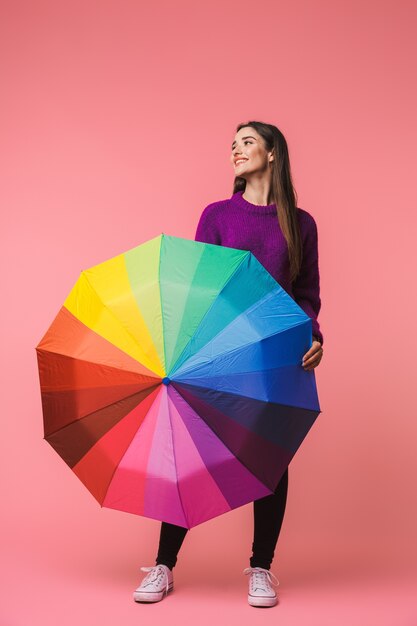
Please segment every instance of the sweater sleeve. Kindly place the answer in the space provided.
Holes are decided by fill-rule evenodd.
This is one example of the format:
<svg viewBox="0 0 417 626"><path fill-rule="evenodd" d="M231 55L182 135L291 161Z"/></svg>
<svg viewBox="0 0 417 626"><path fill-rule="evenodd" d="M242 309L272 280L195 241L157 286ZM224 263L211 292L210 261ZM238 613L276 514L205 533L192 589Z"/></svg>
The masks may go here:
<svg viewBox="0 0 417 626"><path fill-rule="evenodd" d="M312 216L308 214L309 219L303 243L303 258L300 272L293 284L292 288L294 299L297 303L312 320L312 334L323 344L323 336L317 318L321 309L320 288L320 282L318 258L318 235L316 222Z"/></svg>
<svg viewBox="0 0 417 626"><path fill-rule="evenodd" d="M214 216L214 205L210 203L203 211L201 215L196 229L195 240L200 242L221 245L220 233L219 233Z"/></svg>

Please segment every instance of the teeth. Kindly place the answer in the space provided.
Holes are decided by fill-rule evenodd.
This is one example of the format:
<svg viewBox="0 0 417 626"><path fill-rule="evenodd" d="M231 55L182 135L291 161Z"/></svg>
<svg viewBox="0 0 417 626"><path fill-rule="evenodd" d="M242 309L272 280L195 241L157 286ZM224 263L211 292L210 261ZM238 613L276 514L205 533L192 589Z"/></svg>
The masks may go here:
<svg viewBox="0 0 417 626"><path fill-rule="evenodd" d="M248 159L239 159L241 160L237 160L235 164L237 165L241 163L246 161Z"/></svg>

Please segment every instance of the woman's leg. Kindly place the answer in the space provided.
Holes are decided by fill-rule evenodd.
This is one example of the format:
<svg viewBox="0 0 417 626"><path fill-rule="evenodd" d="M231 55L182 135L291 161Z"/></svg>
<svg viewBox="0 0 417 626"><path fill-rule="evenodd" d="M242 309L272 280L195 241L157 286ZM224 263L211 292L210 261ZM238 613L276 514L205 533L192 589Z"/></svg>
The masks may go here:
<svg viewBox="0 0 417 626"><path fill-rule="evenodd" d="M286 505L288 486L288 467L279 482L274 493L257 500L253 502L254 520L254 537L252 547L252 555L250 562L250 567L261 567L265 569L270 569L274 554L284 515Z"/></svg>
<svg viewBox="0 0 417 626"><path fill-rule="evenodd" d="M165 522L161 522L161 526L158 552L156 560L156 564L165 564L172 570L177 561L177 556L186 534L188 530L187 528Z"/></svg>

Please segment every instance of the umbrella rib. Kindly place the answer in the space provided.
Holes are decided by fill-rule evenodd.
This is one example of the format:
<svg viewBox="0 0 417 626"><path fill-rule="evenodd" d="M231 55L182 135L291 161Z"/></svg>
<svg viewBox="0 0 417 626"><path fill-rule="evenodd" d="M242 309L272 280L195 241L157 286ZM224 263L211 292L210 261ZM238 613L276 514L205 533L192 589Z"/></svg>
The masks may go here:
<svg viewBox="0 0 417 626"><path fill-rule="evenodd" d="M149 377L147 378L157 379L159 384L161 377L155 373L155 377L147 374L142 374L139 372L133 370L120 368L115 365L110 365L109 363L97 361L92 361L91 359L87 359L66 354L62 352L57 352L53 350L47 350L43 348L36 348L37 352L45 354L55 354L66 359L71 359L75 361L81 361L93 365L97 365L106 367L138 376ZM41 387L41 391L47 391L46 387ZM92 387L82 387L80 388L87 389ZM121 350L124 354L128 354L127 353L126 353ZM133 359L130 355L126 355ZM70 386L67 390L71 390ZM146 368L142 363L141 365Z"/></svg>
<svg viewBox="0 0 417 626"><path fill-rule="evenodd" d="M160 306L161 314L161 323L162 329L161 327L163 342L162 367L165 375L167 374L166 365L166 347L164 323L164 316L162 296L161 279L160 281L161 271L161 264L162 248L162 244L163 240L161 239L159 250L158 273L158 282L157 282L159 289Z"/></svg>
<svg viewBox="0 0 417 626"><path fill-rule="evenodd" d="M141 392L135 392L117 400L103 406L82 416L81 418L75 419L54 431L50 432L45 436L44 434L43 440L44 438L47 442L47 438L76 423L80 423L86 418L96 413L121 401L121 400L125 400L136 395ZM155 389L156 387L159 385L155 385Z"/></svg>
<svg viewBox="0 0 417 626"><path fill-rule="evenodd" d="M111 477L108 483L105 494L103 499L103 503L107 495L109 489L114 478L115 474L124 458L125 457L134 438L136 437L137 433L143 425L146 420L147 419L152 407L152 404L148 409L144 417L139 426L130 440L124 452L120 458L111 475ZM102 504L101 502L101 506L103 506Z"/></svg>
<svg viewBox="0 0 417 626"><path fill-rule="evenodd" d="M182 509L185 518L187 523L188 527L190 526L187 514L186 513L182 499L179 487L179 479L177 466L175 450L174 441L173 427L172 422L170 410L168 394L166 396L168 409L168 413L171 431L171 439L172 445L173 455L175 470L177 481L177 486L178 494Z"/></svg>
<svg viewBox="0 0 417 626"><path fill-rule="evenodd" d="M94 288L87 276L85 272L83 272L86 280L91 288L92 289L103 306L109 313L123 330L129 335L135 344L139 346L141 345L138 341L136 337L123 325L118 317L114 313L103 301L99 294ZM140 311L139 307L137 307L141 315L150 338L157 354L156 347L150 334L148 326L143 318L142 314ZM117 346L120 350L126 354L129 354L118 346ZM158 376L157 372L146 366L150 371L153 371ZM164 364L160 363L163 369L164 369ZM144 352L146 356L150 356L145 352Z"/></svg>
<svg viewBox="0 0 417 626"><path fill-rule="evenodd" d="M269 488L253 471L252 469L248 467L246 463L233 451L221 437L217 431L207 422L202 414L196 412L192 406L182 394L180 390L175 386L175 390L180 394L182 399L199 418L203 420L206 425L214 434L223 445L228 449L232 456L236 458L247 470L249 472L259 480L265 487Z"/></svg>
<svg viewBox="0 0 417 626"><path fill-rule="evenodd" d="M241 266L251 253L247 250L247 254L243 255L240 262L229 276L225 283L224 283L209 307L201 319L194 331L192 336L189 339L178 357L173 365L170 369L171 372L175 371L175 367L178 362L181 358L192 338L196 333L215 304L217 300L234 276ZM215 337L222 331L224 327L219 330L217 334L208 341L211 341ZM197 271L197 267L194 274L195 277ZM235 317L232 321L234 321Z"/></svg>
<svg viewBox="0 0 417 626"><path fill-rule="evenodd" d="M246 316L254 309L259 305L260 300L258 299L243 311L242 311L225 326L224 326L204 344L199 348L199 351L206 346L216 338L223 332L231 325L235 322L237 318L243 314L246 314ZM235 271L229 278L217 295L216 298L201 320L199 324L195 330L193 336L198 332L198 328L203 324L205 318L208 314L218 298L226 287L228 283L233 277L239 266L238 266ZM273 294L277 292L281 294L284 290L277 282L276 285L268 292L263 296L263 300L267 300L271 298ZM289 328L294 328L299 325L308 322L310 319L300 306L294 301L299 308L301 313L303 313L304 317L307 318L295 325ZM172 374L175 370L175 366L178 362L186 348L189 344L192 338L190 338L171 370ZM288 318L290 314L286 314L282 316ZM298 315L293 314L294 316L299 317L300 313L296 314ZM244 345L251 345L250 343Z"/></svg>
<svg viewBox="0 0 417 626"><path fill-rule="evenodd" d="M210 361L213 362L217 357L222 357L228 355L233 355L233 353L250 346L254 344L258 344L289 329L282 329L277 332L271 334L261 338L260 340L256 338L252 341L238 346L229 350L226 349L224 352L220 352ZM181 376L186 373L190 371L195 371L198 366L193 365L183 370L179 369ZM294 327L295 328L304 324L308 324L310 317L308 320L304 320L295 325L290 327L291 331ZM218 336L216 335L204 346L201 347L199 351L206 346ZM205 362L200 365L206 366L207 362ZM190 358L194 358L198 352L197 352ZM221 332L228 327L226 326Z"/></svg>
<svg viewBox="0 0 417 626"><path fill-rule="evenodd" d="M266 404L277 407L286 407L290 409L294 409L300 408L304 411L312 413L322 413L322 411L318 409L314 409L302 407L298 405L294 405L288 404L281 402L272 402L264 400L250 396L246 396L242 394L237 394L231 391L215 390L220 393L229 395L234 396L238 395L239 397L246 398L257 401L261 403ZM176 383L175 388L180 394L180 392L177 387L181 387L181 384L189 385L190 387L194 386L198 388L213 390L212 387L190 383L183 383L180 381L174 381L172 382ZM185 398L184 399L181 393L181 396L187 404L189 404ZM195 413L197 412L189 405ZM198 413L199 417L202 416Z"/></svg>
<svg viewBox="0 0 417 626"><path fill-rule="evenodd" d="M177 386L186 385L193 387L217 391L219 393L233 395L252 400L279 407L287 407L293 409L301 409L306 411L317 412L318 410L296 404L287 404L283 402L275 402L248 395L240 391L233 391L215 388L198 382L202 378L197 378L195 379L188 379L184 381L179 379L173 381ZM222 378L221 374L214 376L210 376L210 378ZM252 372L242 372L242 375L249 373L256 373L257 371ZM321 409L318 413L322 413Z"/></svg>

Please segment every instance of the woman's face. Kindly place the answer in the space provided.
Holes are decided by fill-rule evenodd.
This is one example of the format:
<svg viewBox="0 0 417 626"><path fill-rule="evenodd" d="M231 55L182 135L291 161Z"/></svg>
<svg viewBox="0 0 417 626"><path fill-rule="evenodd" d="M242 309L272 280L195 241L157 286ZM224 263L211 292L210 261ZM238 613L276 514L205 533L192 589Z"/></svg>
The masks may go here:
<svg viewBox="0 0 417 626"><path fill-rule="evenodd" d="M230 158L236 176L245 178L250 174L257 172L261 173L269 169L269 162L273 160L273 153L266 150L263 138L257 132L254 128L248 126L240 129L235 135L232 145L232 150Z"/></svg>

